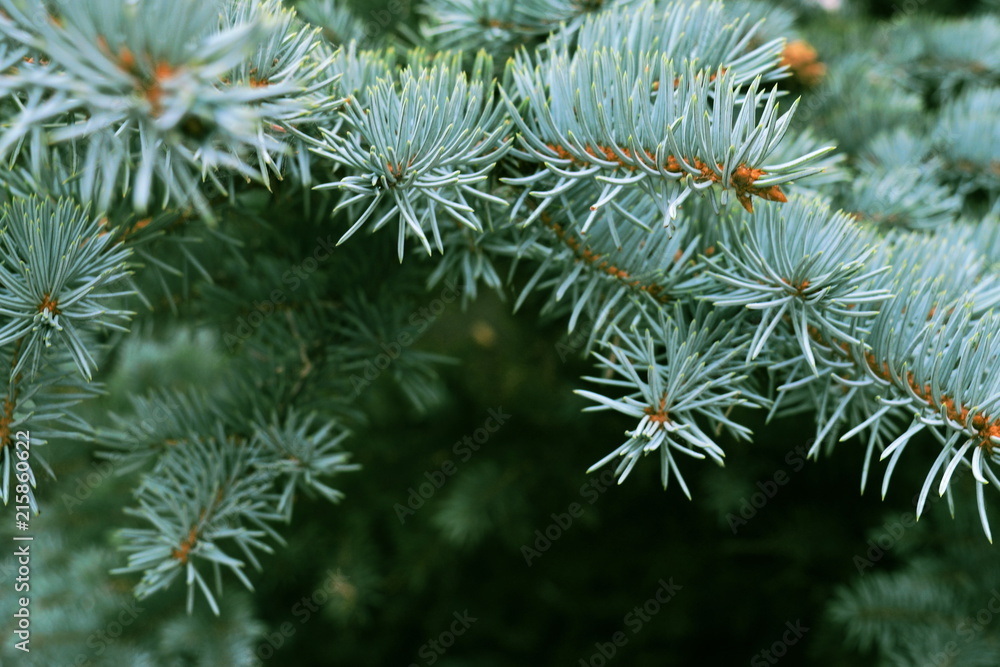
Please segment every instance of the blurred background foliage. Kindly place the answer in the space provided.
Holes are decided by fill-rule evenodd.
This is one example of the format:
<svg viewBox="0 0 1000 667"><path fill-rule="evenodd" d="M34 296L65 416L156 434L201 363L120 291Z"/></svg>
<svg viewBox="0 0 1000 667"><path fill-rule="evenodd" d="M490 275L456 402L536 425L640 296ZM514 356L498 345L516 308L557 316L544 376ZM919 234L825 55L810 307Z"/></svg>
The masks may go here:
<svg viewBox="0 0 1000 667"><path fill-rule="evenodd" d="M217 619L203 606L186 615L183 585L138 603L132 601L133 578L107 574L122 563L112 535L124 522L120 501L132 481L110 475L95 446L55 440L45 449L58 480L41 491L33 560L35 651L28 657L12 651L7 618L1 664L154 665L410 665L475 666L603 664L598 650L622 630L628 640L608 662L631 666L772 664L763 654L795 623L809 630L779 658L782 665L1000 664L1000 619L981 616L971 635L965 632L1000 584L996 553L981 535L971 500L959 498L955 520L940 502L914 527L908 521L926 465L900 470L884 503L874 487L858 496L863 446L852 442L821 463L801 461L815 429L809 414L765 424L763 411L739 416L756 433L753 444L726 442L726 468L694 464L683 469L697 501L688 502L675 487L663 492L655 466L638 466L625 484L598 491L584 471L621 437L624 424L613 415L582 413L585 401L571 393L592 367L580 354L583 341L567 338L561 324L539 321L540 300L529 301L515 318L510 303L487 291L466 308L451 302L413 348L452 360L438 366L422 411L414 408L387 371L344 409L354 433L346 447L364 470L337 479L347 500L339 505L299 497L287 548L265 557L253 597L230 586ZM89 420L108 423L110 411L137 420L128 397L167 387L217 390L229 361L211 316L211 292L194 282L192 303L179 302L180 318L164 312L154 326L137 326L102 368L108 395L86 405ZM990 3L870 0L828 11L814 4L789 4L802 18L795 28L831 71L851 57L857 38L908 18L909 13L958 15L991 10ZM279 248L290 266L311 251L322 222L291 239L273 224L284 214L280 192L257 224L222 222L244 242L232 258L214 257L213 275L220 280L250 280L272 269L254 265L254 248ZM804 86L800 122L837 139L853 164L872 131L852 126L821 86ZM450 460L456 472L402 523L398 506ZM681 586L676 595L634 633L625 617L654 596L663 579ZM584 509L551 545L526 564L524 550L575 502ZM511 417L465 461L453 446L483 427L493 408ZM414 259L401 266L382 260L371 285L406 286ZM356 239L344 251L391 257L395 241L385 234ZM441 655L428 646L465 612L476 621ZM385 11L389 3L373 0L352 3L362 21ZM326 275L322 265L300 299L327 283L358 278ZM3 595L10 595L13 561L0 560ZM417 3L391 17L415 30ZM436 293L416 289L409 314L427 305ZM960 647L957 655L935 657L949 641ZM906 115L905 104L884 111Z"/></svg>

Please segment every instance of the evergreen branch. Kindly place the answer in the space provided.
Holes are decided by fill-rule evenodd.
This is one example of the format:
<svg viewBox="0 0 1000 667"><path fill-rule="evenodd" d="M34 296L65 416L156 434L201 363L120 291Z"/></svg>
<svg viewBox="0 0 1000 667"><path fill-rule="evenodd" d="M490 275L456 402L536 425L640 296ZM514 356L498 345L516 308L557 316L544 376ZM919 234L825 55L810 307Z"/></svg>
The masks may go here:
<svg viewBox="0 0 1000 667"><path fill-rule="evenodd" d="M72 350L67 348L53 350L45 355L43 364L30 376L23 371L14 372L21 364L27 338L22 338L0 349L0 358L8 360L10 374L7 380L0 415L0 495L5 505L9 502L15 480L26 489L18 489L18 494L26 493L31 511L38 513L39 509L34 491L37 485L36 470L42 469L54 480L55 476L41 448L52 438L80 438L90 430L89 425L72 411L76 405L101 393L102 387L83 378L72 369ZM30 430L30 448L27 460L15 450L20 430ZM88 338L84 344L91 349L98 347Z"/></svg>
<svg viewBox="0 0 1000 667"><path fill-rule="evenodd" d="M215 595L221 595L221 568L228 568L249 590L254 588L242 570L247 562L260 569L254 551L273 552L264 538L281 539L268 524L283 519L273 510L277 500L271 490L274 472L253 467L253 462L260 456L259 444L232 442L217 427L212 437L201 436L166 453L136 491L137 508L126 508L127 513L152 524L152 528L123 529L118 533L122 539L121 549L128 554L128 565L112 571L118 574L142 572L144 576L136 588L137 597L142 598L167 587L182 573L188 588L187 605L190 614L197 585L215 614L220 614ZM216 584L214 595L199 565L210 567ZM233 555L232 548L239 549L240 555Z"/></svg>
<svg viewBox="0 0 1000 667"><path fill-rule="evenodd" d="M308 158L310 154L301 140L286 136L291 125L306 126L326 125L332 121L338 101L330 89L340 75L332 68L333 56L316 37L317 30L308 30L291 10L283 8L280 0L265 0L251 3L242 2L229 4L228 24L235 27L260 23L267 27L250 57L241 61L224 80L235 100L238 95L259 114L259 126L264 134L253 143L258 159L258 170L266 187L270 187L269 172L279 179L283 177L286 156L295 156L286 163L295 177L304 184L309 184L311 176Z"/></svg>
<svg viewBox="0 0 1000 667"><path fill-rule="evenodd" d="M287 521L291 520L293 493L297 490L311 494L315 491L331 502L338 502L343 498L343 494L327 485L323 479L341 472L359 470L360 466L356 464L346 464L350 454L340 451L340 444L350 433L330 421L316 429L311 426L316 414L301 418L292 410L282 424L274 415L265 426L260 419L255 425L255 436L262 445L262 455L254 465L274 472L275 476L285 478L277 508Z"/></svg>
<svg viewBox="0 0 1000 667"><path fill-rule="evenodd" d="M112 425L92 430L87 439L110 450L99 452L100 457L113 461L117 474L123 475L142 469L175 447L182 446L195 439L200 434L211 432L216 424L223 416L214 406L208 396L196 391L185 392L174 390L158 389L145 396L129 396L132 411L128 414L110 413Z"/></svg>
<svg viewBox="0 0 1000 667"><path fill-rule="evenodd" d="M492 100L494 83L485 81L493 61L482 52L478 55L468 78L461 70L461 54L437 57L430 67L421 63L425 58L419 52L414 58L418 63L399 72L399 81L381 79L367 89L362 99L354 96L344 106L343 115L347 132L342 136L323 129L324 140L312 151L355 172L341 179L319 185L316 189L339 188L349 193L337 208L367 201L367 208L337 243L342 243L372 217L384 202L389 208L374 225L377 230L395 217L400 218L397 251L402 262L406 232L418 237L428 253L432 252L425 228L432 232L436 246L443 252L438 216L441 212L460 224L481 232L482 225L469 201L477 199L500 204L504 203L476 187L510 148L503 108Z"/></svg>
<svg viewBox="0 0 1000 667"><path fill-rule="evenodd" d="M106 307L103 300L120 295L102 292L101 288L123 278L127 251L112 244L110 237L99 232L99 223L70 201L32 198L26 200L20 199L4 206L0 219L0 283L6 288L0 295L0 313L6 320L0 328L0 345L24 339L23 348L11 373L12 377L26 370L31 376L36 372L45 351L56 343L72 351L73 360L80 373L89 381L95 362L81 338L80 329L97 326L124 330L123 323L131 312Z"/></svg>
<svg viewBox="0 0 1000 667"><path fill-rule="evenodd" d="M744 207L752 211L751 195L778 202L786 200L779 185L819 171L801 167L830 149L822 149L781 164L764 163L784 136L796 105L780 117L777 113L777 93L758 91L759 75L743 93L742 80L729 69L718 68L713 74L689 62L678 68L666 53L655 51L628 55L616 50L593 51L580 47L571 56L567 49L553 53L536 64L522 51L510 65L515 89L525 108L523 119L514 98L501 91L521 135L517 157L544 165L545 170L519 179L507 179L512 184L534 184L549 172L557 176L557 184L550 190L532 192L537 197L552 197L573 186L578 179L596 180L601 186L600 196L592 203L586 231L600 207L612 201L624 188L640 187L656 200L666 224L675 217L678 206L692 193L721 186L723 205L730 190ZM693 111L709 100L712 106L706 114ZM672 80L673 86L657 85Z"/></svg>
<svg viewBox="0 0 1000 667"><path fill-rule="evenodd" d="M932 159L923 162L922 166L896 167L889 169L869 164L863 164L857 177L852 181L850 194L845 209L853 212L856 219L868 221L887 228L899 228L927 231L954 222L961 210L962 198L939 182L935 174L939 173L943 164L940 160Z"/></svg>
<svg viewBox="0 0 1000 667"><path fill-rule="evenodd" d="M922 108L921 97L902 84L900 75L882 63L873 68L870 55L858 53L846 56L831 64L822 88L824 112L822 121L826 132L836 137L839 150L855 155L868 146L869 142L882 133L897 128L912 127L920 122Z"/></svg>
<svg viewBox="0 0 1000 667"><path fill-rule="evenodd" d="M421 7L426 19L421 25L421 33L442 50L465 50L484 49L498 59L506 59L518 45L558 30L567 36L575 33L590 14L635 1L630 0L505 0L490 2L486 0L432 0Z"/></svg>
<svg viewBox="0 0 1000 667"><path fill-rule="evenodd" d="M674 474L686 496L692 497L674 459L674 453L682 453L698 459L711 458L722 466L724 453L710 434L698 426L698 417L707 420L713 428L723 428L739 439L749 438L750 430L728 418L728 411L737 405L762 406L767 402L746 385L748 365L738 359L748 343L746 336L735 331L717 311L701 306L690 320L677 305L669 317L663 315L646 321L655 328L635 337L619 331L622 347L609 345L609 357L594 355L609 372L608 377L587 377L590 381L603 386L630 389L629 393L615 398L580 389L576 393L598 404L584 410L613 410L639 420L626 442L589 469L588 473L620 457L615 473L621 484L642 455L659 450L661 462L661 479L665 489ZM645 380L640 374L640 369L645 371Z"/></svg>
<svg viewBox="0 0 1000 667"><path fill-rule="evenodd" d="M685 229L684 233L668 234L661 229L642 229L637 224L618 229L612 216L603 216L585 235L580 232L584 224L573 214L573 197L563 197L563 205L551 215L546 210L539 217L547 233L539 237L533 251L520 253L522 257L535 257L538 261L538 266L523 288L515 305L516 311L531 293L543 290L550 292L542 314L568 315L568 331L572 332L584 321L588 332L588 348L597 340L605 341L618 328L628 328L641 321L644 313L653 313L672 300L691 294L697 285L693 259L702 240L693 229ZM636 204L628 207L632 218L639 220L655 217L655 210L648 198L630 198ZM541 245L542 239L554 246Z"/></svg>
<svg viewBox="0 0 1000 667"><path fill-rule="evenodd" d="M933 90L936 100L945 101L970 88L995 86L1000 80L1000 59L997 55L1000 44L1000 19L987 13L976 17L945 20L918 15L909 17L895 26L892 37L901 41L905 40L912 47L886 53L889 61L907 71L907 81L917 93L923 94L929 89ZM905 61L900 58L905 53Z"/></svg>
<svg viewBox="0 0 1000 667"><path fill-rule="evenodd" d="M993 116L993 110L1000 106L1000 89L975 89L956 98L944 107L935 129L936 143L948 167L942 172L951 179L962 183L962 188L968 190L976 184L995 193L1000 191L1000 129L990 120Z"/></svg>
<svg viewBox="0 0 1000 667"><path fill-rule="evenodd" d="M641 71L646 56L652 56L654 62L664 57L679 64L683 59L695 64L698 70L710 73L734 69L733 78L737 85L744 85L759 77L766 83L788 76L781 64L784 36L769 40L761 40L762 28L768 21L758 11L732 11L721 2L714 1L696 5L685 2L659 2L644 0L640 2L617 3L607 11L587 16L578 34L564 30L554 34L543 49L554 53L566 53L575 46L584 58L609 49L619 52L624 60L626 71L633 75ZM675 77L654 78L652 85L638 90L657 90Z"/></svg>
<svg viewBox="0 0 1000 667"><path fill-rule="evenodd" d="M816 357L829 352L828 345L817 345L817 339L857 344L858 322L874 315L873 307L891 297L887 290L867 287L873 277L888 270L887 266L871 265L874 239L870 231L854 223L842 212L833 213L824 202L809 198L798 198L785 208L768 207L760 215L743 218L741 232L732 230L733 242L720 242L720 254L708 273L729 289L705 295L717 306L742 306L760 313L761 320L748 351L748 362L761 353L775 328L787 321L791 323L799 346L813 372L817 372Z"/></svg>
<svg viewBox="0 0 1000 667"><path fill-rule="evenodd" d="M23 11L11 0L0 3L12 20L0 21L0 32L43 54L45 63L8 72L2 85L27 92L19 118L0 135L0 154L10 154L32 128L47 122L50 141L86 137L101 152L90 157L111 182L121 174L132 184L133 206L141 212L149 207L156 177L171 198L182 204L193 203L207 219L212 215L200 190L200 177L208 176L219 190L226 192L216 172L232 173L267 183L267 169L287 147L273 126L309 112L318 100L316 79L325 66L305 56L316 46L315 34L292 34L292 16L274 0L263 3L228 3L220 25L217 1L177 8L161 4L141 8L124 0L58 0L48 8L39 1L32 3L33 11ZM240 69L258 71L254 79L241 75ZM260 169L249 164L249 154L256 155ZM256 52L257 59L244 60L245 52Z"/></svg>

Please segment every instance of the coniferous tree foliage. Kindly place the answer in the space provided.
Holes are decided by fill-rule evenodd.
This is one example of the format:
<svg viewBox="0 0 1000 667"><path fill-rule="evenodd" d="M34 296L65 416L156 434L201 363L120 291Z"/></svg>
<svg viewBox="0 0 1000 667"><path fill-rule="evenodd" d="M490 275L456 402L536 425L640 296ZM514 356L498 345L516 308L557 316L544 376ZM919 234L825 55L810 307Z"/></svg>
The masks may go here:
<svg viewBox="0 0 1000 667"><path fill-rule="evenodd" d="M1000 18L988 3L967 17L947 18L904 9L889 19L866 20L863 7L680 0L438 0L390 2L366 13L336 0L0 0L0 363L8 369L0 419L0 493L9 509L26 501L39 525L53 525L37 593L54 612L35 625L38 638L64 624L73 638L39 648L40 664L72 664L82 639L90 659L125 664L254 664L263 657L253 595L275 594L274 563L303 555L299 515L335 517L346 534L333 569L310 571L339 601L324 608L326 618L365 618L387 594L386 535L363 542L365 501L396 507L399 497L349 489L409 455L420 439L405 422L426 424L462 410L454 391L455 359L428 337L446 307L473 310L500 298L522 326L557 325L583 379L537 399L567 424L609 423L618 434L580 446L593 457L572 472L629 487L649 469L669 502L723 507L710 470L759 445L759 433L794 423L817 470L846 461L855 476L836 485L844 497L874 492L918 519L941 497L957 521L938 517L895 555L908 561L897 573L865 573L831 598L827 619L887 664L920 664L943 652L956 664L995 664L994 628L954 634L993 581L934 587L953 551L926 542L955 533L970 546L960 568L989 572L1000 459L1000 285L996 270L1000 256ZM514 481L534 475L529 451L509 464L477 458L434 501L433 528L457 551L496 538L522 554L534 502ZM110 527L75 526L93 547L64 556L59 529L83 501L78 490L59 494L58 470L79 470L84 458L99 475L92 507ZM93 640L101 620L129 601L164 613L136 620L156 642ZM93 581L90 622L64 610L58 577ZM402 579L417 590L433 567L416 537L398 548L416 564ZM496 326L481 322L470 333L481 353L495 346ZM558 448L533 448L540 461L566 470ZM19 466L17 432L31 433L31 457ZM404 507L392 531L409 529ZM328 547L337 537L310 535Z"/></svg>

